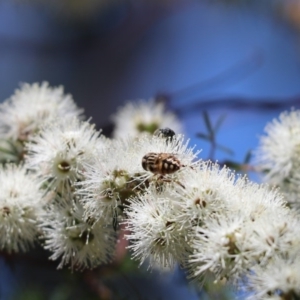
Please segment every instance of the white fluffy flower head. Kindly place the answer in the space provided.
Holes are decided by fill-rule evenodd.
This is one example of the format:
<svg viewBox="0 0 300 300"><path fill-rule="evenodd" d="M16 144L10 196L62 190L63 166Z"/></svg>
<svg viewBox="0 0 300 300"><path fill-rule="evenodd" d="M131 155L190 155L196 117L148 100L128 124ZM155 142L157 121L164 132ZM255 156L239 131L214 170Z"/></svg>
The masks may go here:
<svg viewBox="0 0 300 300"><path fill-rule="evenodd" d="M96 131L93 125L88 122L83 122L75 118L68 120L58 120L43 127L41 131L31 139L26 148L28 153L26 159L26 164L29 169L34 170L43 181L51 180L56 186L62 183L71 183L80 178L82 174L84 164L91 159L98 149L102 147L105 142L105 138L99 138L100 132Z"/></svg>
<svg viewBox="0 0 300 300"><path fill-rule="evenodd" d="M109 262L113 256L116 240L116 235L111 226L107 226L100 222L96 222L93 218L86 221L83 220L84 209L78 200L71 194L63 198L58 198L56 203L54 202L49 205L47 210L41 219L40 227L43 232L45 242L44 247L52 252L50 259L55 260L61 259L58 268L61 268L65 265L69 265L71 269L94 268L100 264Z"/></svg>
<svg viewBox="0 0 300 300"><path fill-rule="evenodd" d="M51 88L47 82L44 82L40 84L36 83L30 84L26 83L21 85L21 88L16 90L14 94L8 99L4 103L0 104L0 136L3 138L8 138L14 140L27 141L29 136L37 132L42 124L43 124L57 118L61 118L66 119L70 117L78 117L82 115L83 110L78 108L74 102L71 95L67 95L63 93L63 86Z"/></svg>
<svg viewBox="0 0 300 300"><path fill-rule="evenodd" d="M247 269L248 265L249 248L247 243L248 233L244 228L244 220L239 216L234 215L232 216L221 215L208 221L203 228L195 228L195 232L193 238L191 238L194 252L191 256L189 268L191 276L199 280L203 279L207 271L213 272L217 280L220 280L224 278L234 281Z"/></svg>
<svg viewBox="0 0 300 300"><path fill-rule="evenodd" d="M139 174L141 168L137 163L134 156L131 155L132 147L132 139L128 140L115 140L108 142L109 146L99 149L91 162L86 163L84 167L84 179L77 184L78 189L77 191L82 197L82 202L84 205L86 212L86 217L104 218L107 222L112 223L112 218L118 214L118 206L127 199L126 198L136 193L132 190L136 185L133 179L134 174Z"/></svg>
<svg viewBox="0 0 300 300"><path fill-rule="evenodd" d="M0 172L0 248L9 252L25 251L33 244L38 232L36 224L41 211L41 202L42 194L39 188L38 182L35 176L31 174L27 174L26 169L22 166L8 165L5 167L1 167Z"/></svg>
<svg viewBox="0 0 300 300"><path fill-rule="evenodd" d="M184 137L179 135L173 141L167 141L163 138L155 136L150 137L145 135L138 138L129 138L125 140L116 140L111 143L109 148L103 148L92 163L85 166L85 178L83 182L80 182L81 188L79 192L83 197L83 201L88 215L97 215L100 217L104 215L110 218L118 205L123 204L129 196L133 196L147 185L152 183L161 185L175 184L180 181L182 170L195 164L194 159L197 157L198 151L193 152L194 148L188 146L188 141L184 140ZM158 156L163 153L165 157L174 159L179 169L170 174L160 173L159 172L153 173L147 165L143 164L143 158L150 153L152 153L157 159L157 171L165 167L162 160Z"/></svg>
<svg viewBox="0 0 300 300"><path fill-rule="evenodd" d="M256 251L261 266L266 266L275 255L284 255L288 258L299 251L300 241L300 237L298 233L299 224L299 219L293 215L290 211L277 208L273 210L269 210L269 213L264 214L257 220L249 225L248 231L253 231L254 233L249 239L249 243Z"/></svg>
<svg viewBox="0 0 300 300"><path fill-rule="evenodd" d="M181 221L187 226L196 226L204 223L206 219L217 213L221 214L230 210L232 200L236 195L236 191L234 188L235 178L235 174L227 168L222 168L217 164L213 164L210 162L201 162L192 168L186 168L182 175L181 184L183 185L175 184L172 193L175 197L181 212Z"/></svg>
<svg viewBox="0 0 300 300"><path fill-rule="evenodd" d="M300 170L300 110L292 110L288 112L287 111L280 114L279 119L275 119L265 127L266 135L262 136L260 140L260 145L256 154L259 168L266 172L265 179L274 184L281 184L285 179L289 180L298 174Z"/></svg>
<svg viewBox="0 0 300 300"><path fill-rule="evenodd" d="M253 273L251 273L249 283L254 293L249 299L298 299L300 294L300 274L299 270L300 266L300 257L298 253L296 256L287 258L279 255L274 256L266 267L262 267L258 265L254 268Z"/></svg>
<svg viewBox="0 0 300 300"><path fill-rule="evenodd" d="M132 243L129 247L133 252L133 257L139 259L141 264L147 259L149 259L149 266L152 268L166 269L173 268L176 262L184 263L185 259L189 255L190 248L187 241L188 237L187 232L177 218L179 212L176 206L172 203L173 198L167 191L159 192L153 188L149 188L145 194L130 200L130 204L126 212L126 220L124 221L130 233L126 237Z"/></svg>
<svg viewBox="0 0 300 300"><path fill-rule="evenodd" d="M112 117L113 121L115 125L115 129L113 135L116 138L123 138L129 136L137 136L144 133L153 134L157 129L169 127L176 133L182 133L182 127L177 117L173 113L166 111L165 105L161 102L157 103L153 100L148 101L141 101L137 103L128 103L123 107L119 108L118 112Z"/></svg>

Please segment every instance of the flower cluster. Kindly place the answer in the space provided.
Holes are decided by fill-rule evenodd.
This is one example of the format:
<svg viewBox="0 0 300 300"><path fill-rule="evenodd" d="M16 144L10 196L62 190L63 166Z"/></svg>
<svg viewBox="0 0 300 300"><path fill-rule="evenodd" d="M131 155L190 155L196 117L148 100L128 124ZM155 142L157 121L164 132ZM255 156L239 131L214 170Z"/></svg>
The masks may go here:
<svg viewBox="0 0 300 300"><path fill-rule="evenodd" d="M77 108L71 97L63 94L62 88L52 88L45 84L26 84L9 99L0 105L0 131L2 139L3 166L0 170L0 188L2 192L0 199L0 246L3 251L14 252L25 250L38 241L52 253L50 259L59 260L59 268L66 265L74 269L93 268L112 259L120 230L126 229L125 236L129 243L128 248L133 257L150 268L170 271L177 263L185 269L190 277L201 285L209 274L217 281L226 281L238 285L242 278L247 278L248 285L254 292L254 297L269 299L299 297L300 276L297 270L299 260L300 236L296 230L300 224L298 212L287 205L290 201L288 190L296 197L298 184L297 132L300 131L300 113L295 111L281 115L280 121L274 121L267 129L267 136L263 137L259 151L260 165L266 172L266 179L280 188L283 192L268 185L261 185L249 181L246 176L237 175L231 170L216 163L199 159L199 153L180 132L181 126L175 115L166 111L163 103L156 103L152 100L134 105L128 103L114 115L115 129L114 138L105 137L88 121L83 120L81 109Z"/></svg>
<svg viewBox="0 0 300 300"><path fill-rule="evenodd" d="M1 104L0 109L0 138L10 139L14 141L27 141L31 135L37 132L41 125L50 122L56 118L58 119L62 118L65 119L71 117L80 117L84 111L78 108L74 102L71 95L65 95L62 87L51 88L46 81L41 84L35 83L31 85L26 83L22 84L20 89L17 89L12 96Z"/></svg>
<svg viewBox="0 0 300 300"><path fill-rule="evenodd" d="M291 111L281 113L279 119L275 119L265 127L266 134L260 138L260 143L256 154L258 167L263 174L263 179L273 185L279 186L281 190L286 196L287 201L295 208L300 208L300 200L299 202L300 189L300 111L292 109Z"/></svg>
<svg viewBox="0 0 300 300"><path fill-rule="evenodd" d="M265 232L266 238L269 236L270 249L267 251L274 250L269 255L269 262L263 266L257 265L253 268L253 272L249 278L250 286L255 292L254 297L266 299L298 299L300 295L299 287L300 283L299 261L300 257L300 243L299 234L296 229L299 228L300 190L300 162L299 157L300 141L299 137L300 129L300 110L291 109L280 114L279 118L274 120L266 125L265 130L265 135L261 136L259 146L256 152L256 167L262 174L263 180L272 186L278 187L288 205L291 209L287 219L285 215L279 215L270 222L266 223L261 227L260 232Z"/></svg>

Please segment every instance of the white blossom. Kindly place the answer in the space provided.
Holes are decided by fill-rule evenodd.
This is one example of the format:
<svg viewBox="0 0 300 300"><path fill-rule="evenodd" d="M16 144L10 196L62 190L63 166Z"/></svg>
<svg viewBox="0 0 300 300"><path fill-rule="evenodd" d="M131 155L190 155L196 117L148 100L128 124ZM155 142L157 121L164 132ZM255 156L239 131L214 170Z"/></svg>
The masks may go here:
<svg viewBox="0 0 300 300"><path fill-rule="evenodd" d="M43 127L39 133L31 138L30 142L26 146L27 153L26 160L26 166L31 170L35 171L42 181L50 185L54 184L54 187L58 187L59 185L70 184L82 178L83 167L86 162L92 159L97 152L97 148L102 148L106 142L106 139L102 137L99 138L100 132L96 131L93 125L88 122L83 122L75 118L67 120L57 120Z"/></svg>
<svg viewBox="0 0 300 300"><path fill-rule="evenodd" d="M300 123L300 111L292 109L292 110L281 113L278 119L274 119L271 123L268 123L265 129L266 134L260 138L260 144L256 152L257 167L264 173L264 180L272 184L280 186L281 190L285 193L287 201L296 204L299 202L298 198L300 194Z"/></svg>
<svg viewBox="0 0 300 300"><path fill-rule="evenodd" d="M64 94L62 86L51 88L47 82L40 83L42 84L35 83L31 84L25 83L21 85L21 88L16 90L14 94L0 105L0 137L14 140L27 141L30 136L38 131L43 124L54 119L67 119L71 117L81 117L83 110L78 108L74 102L71 95Z"/></svg>
<svg viewBox="0 0 300 300"><path fill-rule="evenodd" d="M216 193L219 197L220 209L216 208L213 212L204 219L198 220L199 227L194 226L194 231L191 232L192 247L194 251L189 262L189 269L191 276L202 281L208 271L213 273L218 281L225 278L236 283L241 275L246 275L248 270L257 263L266 264L270 258L274 253L286 251L291 242L298 246L298 239L291 241L294 234L292 228L297 224L296 220L291 227L286 224L287 220L292 220L289 209L286 207L282 197L277 190L270 190L268 186L256 184L249 181L244 177L238 177L236 181L233 181L229 171L223 170L213 175L223 177L218 188L215 184ZM208 198L208 204L212 200Z"/></svg>
<svg viewBox="0 0 300 300"><path fill-rule="evenodd" d="M130 138L123 140L116 140L110 143L110 146L99 151L98 154L92 162L85 165L85 179L79 183L80 187L78 193L82 194L85 208L87 212L87 217L91 215L100 217L104 216L111 219L116 212L116 208L124 203L129 196L133 196L145 188L145 186L152 182L159 185L170 184L180 184L182 170L193 166L198 153L188 146L189 140L185 141L183 136L178 135L173 141L167 141L163 138L152 136L151 137L143 136L136 138ZM148 170L145 170L142 165L143 157L149 153L165 153L176 157L180 162L180 169L172 174L155 174Z"/></svg>
<svg viewBox="0 0 300 300"><path fill-rule="evenodd" d="M267 215L271 216L273 211L276 214L279 210L282 214L287 209L286 202L284 198L279 189L270 188L270 186L266 184L260 184L250 181L249 181L247 177L239 177L235 184L235 197L230 199L230 208L232 213L237 214L244 215L248 220L253 222L257 220L262 216Z"/></svg>
<svg viewBox="0 0 300 300"><path fill-rule="evenodd" d="M26 172L25 166L8 165L5 167L0 167L0 249L10 252L26 251L34 243L38 233L37 224L37 219L42 212L41 205L42 192L40 191L38 182L35 176Z"/></svg>
<svg viewBox="0 0 300 300"><path fill-rule="evenodd" d="M266 264L276 253L285 254L291 254L298 250L300 245L300 237L298 233L298 229L300 225L298 218L290 211L277 208L269 211L249 225L254 233L248 242L260 253L259 258L259 263L262 265Z"/></svg>
<svg viewBox="0 0 300 300"><path fill-rule="evenodd" d="M140 265L147 260L150 268L169 269L173 268L176 262L184 263L190 251L187 232L177 219L179 211L172 201L173 197L166 191L162 193L153 188L148 190L145 194L130 200L130 204L127 208L125 213L126 217L125 223L129 233L126 237L130 242L129 248L133 253L133 257L140 260Z"/></svg>
<svg viewBox="0 0 300 300"><path fill-rule="evenodd" d="M273 256L271 260L266 267L262 267L258 265L254 268L252 273L250 274L249 283L251 289L254 293L248 298L250 299L298 299L300 296L300 256L298 252L295 256L289 257L278 255Z"/></svg>
<svg viewBox="0 0 300 300"><path fill-rule="evenodd" d="M116 240L116 235L112 227L107 226L101 222L97 222L92 218L86 221L83 220L84 209L76 197L71 194L62 198L58 198L56 202L52 202L41 219L40 227L43 232L44 244L44 248L53 252L49 259L56 260L61 259L58 268L62 268L64 265L68 265L72 269L94 268L100 264L109 262L113 256Z"/></svg>
<svg viewBox="0 0 300 300"><path fill-rule="evenodd" d="M210 162L202 162L191 168L186 168L182 174L181 179L182 185L175 185L171 193L176 196L174 201L178 201L177 205L180 207L180 219L185 225L191 227L196 226L205 222L208 217L209 219L212 215L225 213L232 210L232 199L236 196L236 190L234 187L236 177L234 172L227 168L221 168L218 164L214 164Z"/></svg>
<svg viewBox="0 0 300 300"><path fill-rule="evenodd" d="M248 240L251 233L245 229L244 222L245 222L244 218L238 215L228 215L224 214L210 219L201 227L196 227L193 237L191 237L193 253L190 257L189 264L189 270L190 276L202 282L205 276L208 271L213 273L217 280L227 279L233 282L237 280L251 265L251 251L254 251L249 246Z"/></svg>
<svg viewBox="0 0 300 300"><path fill-rule="evenodd" d="M175 114L167 111L165 105L151 100L147 102L128 103L113 116L115 126L114 139L105 138L89 121L82 121L82 110L76 106L71 96L63 93L62 87L52 88L45 82L41 84L25 84L0 106L0 162L25 160L24 164L0 166L0 250L10 252L26 251L39 236L45 249L51 252L50 259L59 261L58 268L68 266L72 269L93 268L112 259L114 255L119 223L129 243L128 248L133 258L152 269L171 270L177 263L188 270L189 277L202 285L209 273L217 281L225 280L236 285L243 279L253 293L252 299L282 299L287 300L300 298L300 236L298 232L300 225L300 110L292 110L284 113L267 125L256 154L257 170L262 171L266 184L257 184L225 167L198 158L199 152L180 132L182 127Z"/></svg>
<svg viewBox="0 0 300 300"><path fill-rule="evenodd" d="M78 183L78 189L77 193L81 195L87 217L104 218L107 222L112 223L112 219L118 215L118 206L121 206L126 199L128 197L135 194L134 188L137 186L133 177L141 171L140 165L136 159L132 154L132 139L127 140L114 140L109 143L109 147L99 149L93 160L89 163L85 164L84 180Z"/></svg>
<svg viewBox="0 0 300 300"><path fill-rule="evenodd" d="M155 102L153 99L148 101L141 101L136 103L130 102L123 106L119 108L118 112L112 116L115 127L113 134L114 138L123 138L129 136L135 137L145 133L152 134L158 129L167 127L172 129L176 133L182 133L182 126L180 122L174 113L167 111L164 103L160 102Z"/></svg>

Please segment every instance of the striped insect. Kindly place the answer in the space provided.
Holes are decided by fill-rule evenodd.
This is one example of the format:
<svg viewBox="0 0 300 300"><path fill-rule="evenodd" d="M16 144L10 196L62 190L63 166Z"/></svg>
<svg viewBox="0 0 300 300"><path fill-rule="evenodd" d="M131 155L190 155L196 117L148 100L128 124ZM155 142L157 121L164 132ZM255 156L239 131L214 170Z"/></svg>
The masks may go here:
<svg viewBox="0 0 300 300"><path fill-rule="evenodd" d="M151 152L147 154L142 158L142 167L147 171L149 171L155 174L163 175L172 174L179 170L182 166L179 160L174 154L168 153L157 153Z"/></svg>

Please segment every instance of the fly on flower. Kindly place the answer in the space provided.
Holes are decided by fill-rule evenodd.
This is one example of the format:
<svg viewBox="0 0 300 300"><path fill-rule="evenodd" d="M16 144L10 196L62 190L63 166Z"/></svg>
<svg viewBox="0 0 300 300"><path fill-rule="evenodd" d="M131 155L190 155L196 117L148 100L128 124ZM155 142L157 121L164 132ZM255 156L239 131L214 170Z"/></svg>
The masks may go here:
<svg viewBox="0 0 300 300"><path fill-rule="evenodd" d="M160 137L164 138L168 141L172 141L175 136L175 132L171 129L167 127L166 128L162 128L158 129L154 132L154 135Z"/></svg>
<svg viewBox="0 0 300 300"><path fill-rule="evenodd" d="M179 170L182 166L178 158L174 155L170 153L157 153L151 152L147 154L142 158L142 166L146 171L150 171L154 174L164 175L168 174L172 174Z"/></svg>
<svg viewBox="0 0 300 300"><path fill-rule="evenodd" d="M188 147L189 140L184 141L184 135L176 135L176 139L168 142L163 138L153 135L150 139L147 137L141 137L137 142L140 167L147 172L140 171L144 180L142 181L148 184L152 183L158 187L164 188L166 182L184 187L183 180L184 182L184 169L193 167L192 166L198 162L192 160L197 159L198 151L194 152L194 147Z"/></svg>

